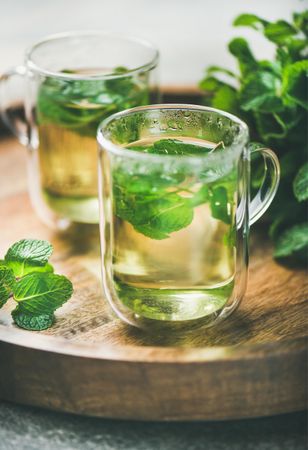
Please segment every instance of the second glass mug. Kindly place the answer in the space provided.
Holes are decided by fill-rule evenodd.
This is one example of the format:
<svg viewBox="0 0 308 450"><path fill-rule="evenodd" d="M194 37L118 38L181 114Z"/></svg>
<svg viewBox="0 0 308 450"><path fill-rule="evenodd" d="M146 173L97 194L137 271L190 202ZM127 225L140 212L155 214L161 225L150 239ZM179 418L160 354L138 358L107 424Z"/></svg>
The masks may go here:
<svg viewBox="0 0 308 450"><path fill-rule="evenodd" d="M245 123L233 115L215 109L190 105L152 105L132 109L114 115L104 120L98 129L100 221L104 295L117 315L129 324L149 330L192 329L214 325L234 311L245 293L247 277L249 227L266 211L276 192L279 181L279 161L270 149L258 149L248 144L248 129ZM253 152L263 155L265 171L263 182L254 199L250 202L250 157Z"/></svg>
<svg viewBox="0 0 308 450"><path fill-rule="evenodd" d="M39 217L49 226L63 230L68 228L72 223L98 223L97 174L97 154L96 131L101 120L115 112L136 106L157 102L159 97L157 78L158 52L148 42L115 34L94 31L92 32L69 32L48 37L35 45L26 53L25 64L3 74L0 79L1 97L0 109L4 120L23 144L27 146L29 155L29 186L31 201ZM24 100L26 123L12 115L13 101L8 92L11 85L17 77L23 77L25 89Z"/></svg>

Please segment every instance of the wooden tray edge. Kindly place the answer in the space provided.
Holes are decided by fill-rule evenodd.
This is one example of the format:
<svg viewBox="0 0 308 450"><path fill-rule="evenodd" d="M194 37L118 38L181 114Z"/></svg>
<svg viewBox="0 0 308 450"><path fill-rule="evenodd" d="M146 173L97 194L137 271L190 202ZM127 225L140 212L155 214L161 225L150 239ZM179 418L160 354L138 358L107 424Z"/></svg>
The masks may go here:
<svg viewBox="0 0 308 450"><path fill-rule="evenodd" d="M159 347L151 346L141 347L136 356L136 347L132 345L96 344L83 342L76 343L60 337L48 336L21 330L9 329L5 325L0 325L0 347L2 342L21 347L37 350L65 355L114 361L123 361L159 363L164 362L177 363L223 361L230 360L235 361L235 360L264 358L265 355L270 356L282 356L287 357L288 353L300 352L308 349L308 337L255 344L249 344L238 346L230 346L220 347L220 346L197 348Z"/></svg>
<svg viewBox="0 0 308 450"><path fill-rule="evenodd" d="M278 346L283 352L269 353L257 358L251 358L192 361L166 361L129 361L109 359L103 359L96 355L90 358L61 353L44 351L6 343L0 341L0 399L45 408L52 410L84 415L118 419L180 421L205 420L225 420L266 416L304 410L307 405L307 379L306 348L302 344L295 352L293 344L289 349L282 341Z"/></svg>

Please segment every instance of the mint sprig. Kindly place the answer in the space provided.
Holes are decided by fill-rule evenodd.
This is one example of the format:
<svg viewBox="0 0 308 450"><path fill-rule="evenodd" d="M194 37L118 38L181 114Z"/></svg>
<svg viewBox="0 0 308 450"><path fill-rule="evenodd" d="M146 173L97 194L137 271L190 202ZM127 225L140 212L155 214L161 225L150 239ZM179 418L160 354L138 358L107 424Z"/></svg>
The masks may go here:
<svg viewBox="0 0 308 450"><path fill-rule="evenodd" d="M71 296L73 292L73 288L72 284L65 276L54 274L52 265L47 262L52 253L52 247L49 242L41 240L27 239L22 239L9 248L4 259L0 263L0 309L11 296L19 305L13 310L12 315L13 320L20 327L29 330L35 330L39 331L50 327L53 323L55 319L54 313L56 309L63 305Z"/></svg>
<svg viewBox="0 0 308 450"><path fill-rule="evenodd" d="M145 105L149 103L150 97L150 92L148 86L148 80L142 75L137 78L128 74L127 76L108 80L99 79L97 80L90 80L59 79L47 77L40 86L38 91L37 110L38 122L43 125L50 124L56 125L73 131L78 134L93 137L95 136L99 123L105 118L116 112L139 105ZM127 69L123 67L116 67L113 72L115 74L123 74L127 72ZM71 70L63 70L64 73L79 73Z"/></svg>
<svg viewBox="0 0 308 450"><path fill-rule="evenodd" d="M170 234L181 230L189 226L194 218L194 208L202 204L209 203L213 217L228 225L232 224L232 215L234 208L235 172L233 171L222 177L218 176L216 181L210 182L206 181L196 190L196 181L191 179L191 170L182 165L172 169L167 169L163 166L159 168L155 165L144 173L142 165L138 165L133 169L128 171L126 164L117 166L114 172L113 192L115 201L115 215L119 218L130 223L136 231L152 239L161 240L169 238ZM179 162L181 156L199 156L223 148L223 143L219 143L216 147L191 144L174 139L162 139L150 145L138 145L130 146L127 150L139 151L145 153L164 155L179 155Z"/></svg>

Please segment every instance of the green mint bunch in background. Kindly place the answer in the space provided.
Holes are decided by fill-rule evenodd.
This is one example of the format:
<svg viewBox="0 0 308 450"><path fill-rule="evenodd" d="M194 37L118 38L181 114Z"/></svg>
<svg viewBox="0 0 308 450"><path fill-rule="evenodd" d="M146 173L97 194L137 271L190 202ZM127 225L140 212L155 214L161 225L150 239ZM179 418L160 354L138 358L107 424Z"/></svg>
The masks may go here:
<svg viewBox="0 0 308 450"><path fill-rule="evenodd" d="M277 195L268 213L270 224L269 233L274 242L274 256L278 258L291 258L299 263L306 260L308 249L307 201L308 197L307 130L307 118L308 100L307 96L308 80L308 11L294 13L292 23L282 20L270 22L252 14L242 14L234 20L234 26L244 26L249 27L264 35L276 47L274 60L256 60L245 38L235 38L229 44L229 50L237 60L239 68L238 73L215 66L208 67L204 78L200 83L201 89L205 91L204 100L205 104L234 113L243 119L249 126L252 139L264 146L269 146L278 154L281 166L281 181ZM262 168L253 166L252 182L254 189L260 185Z"/></svg>
<svg viewBox="0 0 308 450"><path fill-rule="evenodd" d="M0 309L11 297L17 302L17 306L12 312L12 316L15 323L20 327L29 330L42 330L50 327L53 323L55 318L54 311L65 303L71 296L73 292L72 284L65 276L59 275L53 273L53 267L47 262L53 251L51 244L46 241L40 240L24 239L19 241L9 248L4 259L0 261Z"/></svg>

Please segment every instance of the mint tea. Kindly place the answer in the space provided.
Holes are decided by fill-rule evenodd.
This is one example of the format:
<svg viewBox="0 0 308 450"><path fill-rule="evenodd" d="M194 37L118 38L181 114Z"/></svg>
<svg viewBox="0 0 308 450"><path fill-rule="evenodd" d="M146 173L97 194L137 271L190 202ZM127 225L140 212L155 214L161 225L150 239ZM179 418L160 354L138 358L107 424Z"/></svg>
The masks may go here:
<svg viewBox="0 0 308 450"><path fill-rule="evenodd" d="M211 320L221 312L231 295L234 287L236 246L235 214L237 198L237 179L235 166L226 164L213 170L196 163L195 168L185 164L185 157L201 157L224 151L224 142L215 143L201 139L177 136L176 138L147 137L127 144L121 159L114 155L111 162L112 180L111 205L105 205L113 210L110 225L110 281L114 297L140 321L162 321L170 323L205 320ZM176 163L153 163L144 159L144 155L177 156ZM124 158L124 152L134 151L136 159ZM103 158L102 167L109 165Z"/></svg>
<svg viewBox="0 0 308 450"><path fill-rule="evenodd" d="M66 79L47 77L39 88L36 110L37 114L39 145L38 151L40 174L40 185L43 197L47 205L54 213L71 221L75 222L98 223L97 176L97 154L96 131L101 120L113 113L128 108L149 103L149 89L147 73L142 73L137 76L125 75L126 69L118 66L113 72L113 76L118 74L119 78L103 79ZM107 74L111 72L100 70L64 70L65 74L79 75L83 77Z"/></svg>

